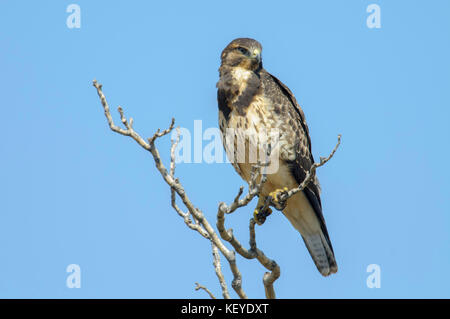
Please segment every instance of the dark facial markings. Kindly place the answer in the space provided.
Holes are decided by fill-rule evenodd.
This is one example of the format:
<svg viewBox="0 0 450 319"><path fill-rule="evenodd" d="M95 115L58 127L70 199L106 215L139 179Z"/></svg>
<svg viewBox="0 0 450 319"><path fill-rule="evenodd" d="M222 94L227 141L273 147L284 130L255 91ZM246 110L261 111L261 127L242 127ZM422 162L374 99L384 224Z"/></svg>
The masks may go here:
<svg viewBox="0 0 450 319"><path fill-rule="evenodd" d="M250 56L250 51L247 49L243 47L237 47L236 49L240 51L240 52L246 56Z"/></svg>

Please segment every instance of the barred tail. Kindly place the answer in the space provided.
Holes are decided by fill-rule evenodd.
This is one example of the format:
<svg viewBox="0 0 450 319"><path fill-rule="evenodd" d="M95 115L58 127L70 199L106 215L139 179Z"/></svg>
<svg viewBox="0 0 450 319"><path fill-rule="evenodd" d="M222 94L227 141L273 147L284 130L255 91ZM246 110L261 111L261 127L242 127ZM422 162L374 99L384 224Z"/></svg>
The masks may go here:
<svg viewBox="0 0 450 319"><path fill-rule="evenodd" d="M287 206L283 212L285 216L289 219L292 225L299 231L310 254L318 270L323 276L327 276L331 274L336 273L338 269L333 250L328 234L324 220L317 215L308 199L303 192L299 192L288 200Z"/></svg>

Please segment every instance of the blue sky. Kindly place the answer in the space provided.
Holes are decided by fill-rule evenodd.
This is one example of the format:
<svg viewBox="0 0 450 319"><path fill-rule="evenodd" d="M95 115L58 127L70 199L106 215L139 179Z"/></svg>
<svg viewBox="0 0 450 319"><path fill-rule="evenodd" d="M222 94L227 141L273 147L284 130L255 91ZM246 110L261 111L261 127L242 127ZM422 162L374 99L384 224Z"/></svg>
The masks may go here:
<svg viewBox="0 0 450 319"><path fill-rule="evenodd" d="M202 283L220 295L212 264L209 242L187 228L170 206L170 193L155 168L150 156L132 141L109 131L92 82L95 77L102 83L111 107L122 105L128 116L134 117L136 130L147 137L160 127L165 128L174 116L178 125L192 130L194 120L202 120L203 128L217 127L216 85L221 50L235 37L253 37L262 43L264 67L290 87L305 111L310 130L315 158L328 154L335 144L337 134L342 134L342 145L335 157L318 172L323 190L324 212L340 271L324 279L316 269L300 237L280 212L272 215L257 231L258 246L280 264L282 274L275 287L279 298L449 298L450 238L450 171L448 167L450 127L450 26L448 1L327 1L202 1L136 1L117 3L102 1L2 1L0 7L0 102L2 121L0 148L0 195L2 206L0 217L0 298L206 298L205 293L194 291L194 282ZM180 164L176 172L194 202L214 224L218 202L232 200L243 182L229 164ZM244 278L243 286L250 297L265 297L261 282L264 269L256 261L237 259ZM228 217L227 224L245 244L248 240L248 221L253 210L250 206ZM381 29L370 29L366 26L367 6L374 3L381 7ZM81 7L81 29L68 29L66 7L73 2ZM77 263L81 269L81 289L68 289L66 266ZM378 264L381 268L381 289L366 287L367 265ZM168 160L170 138L157 141L164 160ZM224 264L225 277L231 283L231 274Z"/></svg>

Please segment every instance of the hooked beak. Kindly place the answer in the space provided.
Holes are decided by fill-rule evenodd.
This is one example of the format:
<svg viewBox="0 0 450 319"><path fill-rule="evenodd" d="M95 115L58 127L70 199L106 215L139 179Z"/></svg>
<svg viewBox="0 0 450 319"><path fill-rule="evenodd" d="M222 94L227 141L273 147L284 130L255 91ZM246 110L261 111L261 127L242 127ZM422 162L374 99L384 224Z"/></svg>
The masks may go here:
<svg viewBox="0 0 450 319"><path fill-rule="evenodd" d="M251 56L252 59L256 59L258 61L258 65L261 61L261 51L258 49L254 49Z"/></svg>

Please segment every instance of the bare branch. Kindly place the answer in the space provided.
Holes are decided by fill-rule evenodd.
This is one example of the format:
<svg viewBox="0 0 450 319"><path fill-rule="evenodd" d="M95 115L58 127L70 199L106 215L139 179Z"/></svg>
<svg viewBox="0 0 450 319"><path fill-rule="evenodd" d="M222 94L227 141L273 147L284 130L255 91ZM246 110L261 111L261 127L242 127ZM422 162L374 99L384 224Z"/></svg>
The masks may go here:
<svg viewBox="0 0 450 319"><path fill-rule="evenodd" d="M219 252L217 248L214 244L215 243L211 242L213 258L213 262L214 268L220 284L222 290L222 294L225 300L226 299L230 299L230 295L229 294L228 289L221 267L220 256Z"/></svg>
<svg viewBox="0 0 450 319"><path fill-rule="evenodd" d="M256 242L255 229L255 225L256 223L253 217L250 221L250 244L251 250L255 252L258 260L266 269L270 271L265 273L263 277L263 282L265 289L266 298L271 299L275 299L276 297L275 291L273 285L273 284L280 276L280 268L276 262L276 261L269 259L261 250L257 248Z"/></svg>
<svg viewBox="0 0 450 319"><path fill-rule="evenodd" d="M175 140L171 139L172 144L170 152L171 157L170 166L170 174L173 178L175 171L175 150L180 140L180 130L178 126L176 129L177 134Z"/></svg>
<svg viewBox="0 0 450 319"><path fill-rule="evenodd" d="M156 138L161 137L162 137L168 134L173 130L175 122L175 120L173 117L170 125L169 128L164 130L165 131L160 132L160 129L158 128L156 133L152 137L148 139L150 144L153 144Z"/></svg>
<svg viewBox="0 0 450 319"><path fill-rule="evenodd" d="M202 231L199 231L200 225L206 233L208 237L226 258L233 274L232 286L240 298L248 298L242 288L242 277L236 263L235 253L227 248L204 216L202 212L193 205L180 182L174 176L169 173L163 164L158 150L155 146L156 139L165 135L171 132L174 126L174 118L169 128L161 132L160 129L149 139L147 144L142 137L137 134L126 119L123 112L122 108L119 108L122 123L126 126L126 130L120 129L115 125L110 112L108 104L102 90L102 86L95 79L92 84L96 89L101 101L109 125L112 130L123 135L132 137L141 147L150 152L153 157L156 167L164 180L180 198L197 224L186 223L190 228L198 231L202 236L206 237ZM177 206L172 195L172 205L176 211L181 217L185 218L186 214ZM170 172L174 171L174 167Z"/></svg>
<svg viewBox="0 0 450 319"><path fill-rule="evenodd" d="M125 117L122 108L118 106L118 110L121 118L122 123L125 125L126 129L123 129L115 125L110 112L109 106L107 102L106 98L102 91L102 85L95 80L94 79L93 85L96 89L101 101L109 126L111 130L125 136L129 136L133 138L140 146L149 151L150 146L136 133L132 127L133 120L132 119L128 122Z"/></svg>
<svg viewBox="0 0 450 319"><path fill-rule="evenodd" d="M253 218L250 221L250 249L246 249L234 236L232 230L226 230L224 225L225 217L224 211L219 208L217 218L217 226L222 239L230 243L236 251L238 253L245 258L250 259L256 258L264 267L270 271L270 273L265 273L263 279L266 294L266 298L272 299L276 297L273 284L280 276L280 268L276 262L270 259L256 246L255 231L255 222Z"/></svg>
<svg viewBox="0 0 450 319"><path fill-rule="evenodd" d="M209 289L204 286L199 284L199 283L196 282L195 284L196 284L195 290L197 291L201 289L207 292L208 294L211 298L212 299L216 299L216 297L211 293Z"/></svg>
<svg viewBox="0 0 450 319"><path fill-rule="evenodd" d="M178 214L184 221L189 228L198 232L205 238L209 239L209 235L200 224L192 222L189 211L183 212L176 203L176 194L175 189L171 186L171 204L174 209ZM179 130L177 127L177 132L176 139L172 140L172 144L170 153L171 157L170 168L170 176L174 179L175 167L175 149L179 142L180 138ZM178 178L175 178L175 183L179 184Z"/></svg>
<svg viewBox="0 0 450 319"><path fill-rule="evenodd" d="M217 225L216 223L221 238L230 243L236 251L238 253L245 258L249 259L253 259L257 256L256 255L253 251L248 250L235 238L231 229L227 230L225 228L225 217L224 210L219 205L219 209L217 215Z"/></svg>

